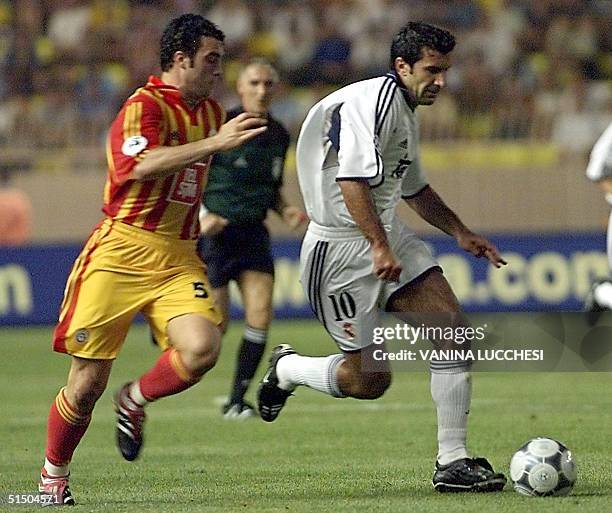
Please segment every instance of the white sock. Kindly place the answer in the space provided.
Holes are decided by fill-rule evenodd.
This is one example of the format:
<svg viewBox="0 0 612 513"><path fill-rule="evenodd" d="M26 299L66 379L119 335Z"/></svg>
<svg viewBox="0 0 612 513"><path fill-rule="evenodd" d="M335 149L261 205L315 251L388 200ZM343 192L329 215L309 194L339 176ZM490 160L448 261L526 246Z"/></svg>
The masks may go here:
<svg viewBox="0 0 612 513"><path fill-rule="evenodd" d="M276 368L276 372L279 382L279 387L285 390L290 391L294 390L298 385L304 385L332 396L335 397L344 397L338 386L337 377L337 369L344 359L343 354L338 354L325 357L308 357L295 354L291 354L281 358L278 362Z"/></svg>
<svg viewBox="0 0 612 513"><path fill-rule="evenodd" d="M47 459L45 457L44 469L48 477L51 478L65 477L69 475L69 465L61 466L57 466L53 464Z"/></svg>
<svg viewBox="0 0 612 513"><path fill-rule="evenodd" d="M606 281L596 287L594 291L594 298L597 304L608 309L612 309L612 282Z"/></svg>
<svg viewBox="0 0 612 513"><path fill-rule="evenodd" d="M460 372L442 373L432 371L431 378L431 394L437 409L438 431L438 461L441 465L445 465L455 460L468 457L466 444L467 436L467 422L471 399L471 374L464 370L456 369Z"/></svg>
<svg viewBox="0 0 612 513"><path fill-rule="evenodd" d="M138 406L145 406L149 401L143 396L138 379L130 384L129 389L129 399Z"/></svg>

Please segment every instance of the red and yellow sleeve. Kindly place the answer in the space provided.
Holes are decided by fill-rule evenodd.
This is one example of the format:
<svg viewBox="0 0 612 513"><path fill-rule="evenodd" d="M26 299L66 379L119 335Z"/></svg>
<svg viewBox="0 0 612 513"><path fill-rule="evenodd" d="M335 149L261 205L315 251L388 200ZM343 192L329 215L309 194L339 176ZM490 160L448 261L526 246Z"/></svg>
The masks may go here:
<svg viewBox="0 0 612 513"><path fill-rule="evenodd" d="M160 145L163 128L163 115L161 106L156 99L146 94L142 93L133 96L126 102L112 124L109 133L107 149L107 157L109 168L109 176L114 185L120 185L130 178L132 171L136 164L142 160L148 151Z"/></svg>

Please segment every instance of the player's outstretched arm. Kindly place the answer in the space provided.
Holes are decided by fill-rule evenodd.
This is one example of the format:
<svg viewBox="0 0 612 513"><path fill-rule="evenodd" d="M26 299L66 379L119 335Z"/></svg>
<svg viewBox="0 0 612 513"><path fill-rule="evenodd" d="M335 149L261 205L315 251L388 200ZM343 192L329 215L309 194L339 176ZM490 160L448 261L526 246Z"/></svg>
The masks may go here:
<svg viewBox="0 0 612 513"><path fill-rule="evenodd" d="M367 181L355 180L344 180L338 182L343 195L346 206L353 219L371 245L373 262L373 272L379 279L387 281L398 281L402 269L401 265L393 253L389 245L385 230L376 211Z"/></svg>
<svg viewBox="0 0 612 513"><path fill-rule="evenodd" d="M427 186L420 193L415 196L405 199L406 203L422 218L429 223L455 238L459 246L478 258L485 257L498 268L506 264L505 260L501 257L498 250L490 241L468 229L454 212L446 205L442 199L431 187Z"/></svg>
<svg viewBox="0 0 612 513"><path fill-rule="evenodd" d="M267 120L256 114L248 113L242 113L221 126L217 134L194 142L176 146L159 146L149 151L142 160L134 167L132 178L139 180L145 180L167 176L179 171L196 162L205 161L214 153L230 150L241 145L265 131Z"/></svg>
<svg viewBox="0 0 612 513"><path fill-rule="evenodd" d="M461 233L457 238L458 245L471 254L478 258L483 257L487 258L495 267L499 268L508 264L501 256L496 246L492 244L489 240L482 236L468 230Z"/></svg>

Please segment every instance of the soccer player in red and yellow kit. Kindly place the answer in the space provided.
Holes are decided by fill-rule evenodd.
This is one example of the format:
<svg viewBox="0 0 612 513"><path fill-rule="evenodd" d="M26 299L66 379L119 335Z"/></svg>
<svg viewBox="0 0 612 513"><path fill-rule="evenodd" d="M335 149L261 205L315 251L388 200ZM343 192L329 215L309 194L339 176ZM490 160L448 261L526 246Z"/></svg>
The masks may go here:
<svg viewBox="0 0 612 513"><path fill-rule="evenodd" d="M113 362L119 351L131 323L138 311L144 314L163 352L153 367L138 379L123 386L114 397L117 420L117 441L121 452L128 461L136 458L141 447L145 405L160 398L181 392L199 381L215 364L219 353L221 317L212 299L204 265L196 253L196 242L199 232L198 209L212 153L235 148L266 130L266 120L255 114L244 113L226 122L224 110L208 96L221 71L224 35L215 25L199 15L185 14L171 21L163 33L160 46L161 77L153 77L127 100L111 127L107 143L108 177L104 192L104 219L94 230L76 261L69 277L54 338L54 350L73 356L66 386L60 390L51 407L48 420L46 456L39 486L40 493L52 497L55 504L75 504L68 486L69 465L76 447L87 429L95 403L105 389Z"/></svg>

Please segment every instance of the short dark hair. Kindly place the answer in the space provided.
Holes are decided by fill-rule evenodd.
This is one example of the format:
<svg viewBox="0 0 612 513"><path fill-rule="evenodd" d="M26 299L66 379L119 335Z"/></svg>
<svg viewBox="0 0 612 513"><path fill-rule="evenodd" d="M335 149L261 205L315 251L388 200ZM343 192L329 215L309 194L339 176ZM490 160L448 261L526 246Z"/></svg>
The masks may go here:
<svg viewBox="0 0 612 513"><path fill-rule="evenodd" d="M168 71L172 65L174 53L178 51L182 51L186 53L188 57L193 58L197 52L200 46L202 37L211 37L223 42L225 38L224 33L213 23L200 15L194 14L184 14L172 20L171 20L162 35L160 42L160 62L162 71Z"/></svg>
<svg viewBox="0 0 612 513"><path fill-rule="evenodd" d="M409 22L396 34L391 44L390 57L390 62L391 68L394 68L395 58L400 57L411 66L416 62L422 58L422 48L427 47L436 50L444 54L450 53L453 49L455 45L455 38L451 33L443 29L421 22Z"/></svg>

